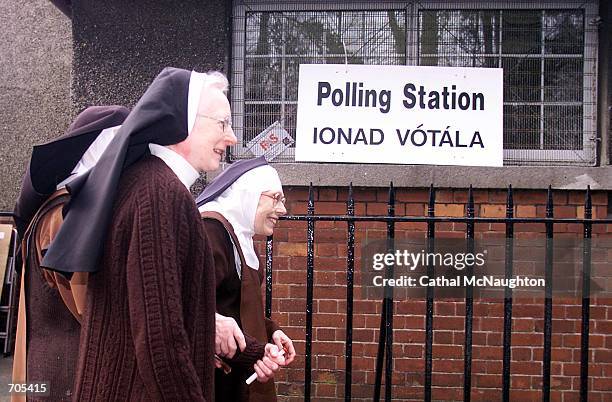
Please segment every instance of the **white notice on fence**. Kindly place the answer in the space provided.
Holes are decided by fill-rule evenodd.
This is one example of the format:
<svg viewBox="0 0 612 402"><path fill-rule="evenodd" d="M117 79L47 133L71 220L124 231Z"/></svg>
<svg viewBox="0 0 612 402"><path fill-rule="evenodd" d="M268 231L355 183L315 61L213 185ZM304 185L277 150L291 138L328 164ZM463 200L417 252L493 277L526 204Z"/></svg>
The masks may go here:
<svg viewBox="0 0 612 402"><path fill-rule="evenodd" d="M294 140L282 126L279 121L276 121L268 127L254 138L247 143L247 149L256 157L264 155L267 161L271 161L289 147L294 144Z"/></svg>
<svg viewBox="0 0 612 402"><path fill-rule="evenodd" d="M456 165L479 166L503 166L503 70L495 68L349 65L300 65L295 157L296 161Z"/></svg>

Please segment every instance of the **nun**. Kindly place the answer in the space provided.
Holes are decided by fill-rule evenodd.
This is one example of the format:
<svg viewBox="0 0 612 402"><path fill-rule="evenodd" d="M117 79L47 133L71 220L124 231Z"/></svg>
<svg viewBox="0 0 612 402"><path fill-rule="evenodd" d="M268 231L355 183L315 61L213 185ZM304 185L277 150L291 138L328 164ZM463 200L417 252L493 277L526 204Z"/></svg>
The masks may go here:
<svg viewBox="0 0 612 402"><path fill-rule="evenodd" d="M47 398L57 401L71 401L77 358L81 316L84 305L84 294L87 278L85 273L74 274L69 280L58 272L42 268L39 263L62 223L62 210L71 197L66 186L70 181L83 174L95 165L130 111L123 106L92 106L80 113L65 134L50 142L34 147L31 158L14 211L15 221L22 241L23 263L21 270L21 288L18 313L18 323L13 368L13 383L38 382L47 381L49 386ZM26 399L13 394L13 401Z"/></svg>
<svg viewBox="0 0 612 402"><path fill-rule="evenodd" d="M217 314L235 320L243 331L247 347L228 362L233 370L228 375L217 368L215 375L215 389L216 401L277 401L273 381L268 381L280 367L290 364L295 356L295 349L291 340L275 322L265 317L261 295L264 272L254 247L253 235L271 236L279 218L286 214L285 200L281 183L276 170L267 163L264 157L238 162L233 164L211 182L196 200L213 253L215 274ZM254 371L259 381L247 386L245 381Z"/></svg>
<svg viewBox="0 0 612 402"><path fill-rule="evenodd" d="M206 74L168 67L157 76L137 103L96 165L86 173L71 182L72 199L65 209L64 222L42 261L44 267L67 273L89 272L80 339L73 400L83 401L100 400L143 401L177 400L184 401L209 401L213 399L215 326L214 274L212 256L190 188L201 172L217 170L227 147L237 143L232 129L230 105L226 96L227 80L221 73Z"/></svg>

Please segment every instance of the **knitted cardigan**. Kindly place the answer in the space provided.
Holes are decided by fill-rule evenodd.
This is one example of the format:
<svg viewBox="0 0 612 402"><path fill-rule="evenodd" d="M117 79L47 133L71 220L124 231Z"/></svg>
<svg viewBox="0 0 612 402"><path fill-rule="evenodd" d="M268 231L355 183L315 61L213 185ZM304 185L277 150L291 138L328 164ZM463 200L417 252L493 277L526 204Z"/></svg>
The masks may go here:
<svg viewBox="0 0 612 402"><path fill-rule="evenodd" d="M213 401L215 284L212 256L193 198L174 173L158 157L148 156L129 168L122 176L114 206L109 232L106 238L100 271L89 276L87 303L83 319L74 400L80 401L99 400L150 401L165 400L188 401Z"/></svg>

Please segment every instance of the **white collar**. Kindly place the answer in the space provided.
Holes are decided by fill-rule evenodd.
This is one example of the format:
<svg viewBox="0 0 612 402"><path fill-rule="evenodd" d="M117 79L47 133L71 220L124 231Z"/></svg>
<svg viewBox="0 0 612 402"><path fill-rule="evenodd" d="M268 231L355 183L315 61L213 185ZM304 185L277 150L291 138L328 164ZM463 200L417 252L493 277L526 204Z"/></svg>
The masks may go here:
<svg viewBox="0 0 612 402"><path fill-rule="evenodd" d="M119 124L118 126L107 128L101 131L85 152L73 169L70 176L69 176L57 185L57 190L65 186L77 177L83 174L93 168L114 137L121 126Z"/></svg>
<svg viewBox="0 0 612 402"><path fill-rule="evenodd" d="M200 176L197 170L184 158L179 154L167 147L152 143L149 144L149 149L152 155L160 158L176 175L179 179L186 187L189 191L190 188Z"/></svg>

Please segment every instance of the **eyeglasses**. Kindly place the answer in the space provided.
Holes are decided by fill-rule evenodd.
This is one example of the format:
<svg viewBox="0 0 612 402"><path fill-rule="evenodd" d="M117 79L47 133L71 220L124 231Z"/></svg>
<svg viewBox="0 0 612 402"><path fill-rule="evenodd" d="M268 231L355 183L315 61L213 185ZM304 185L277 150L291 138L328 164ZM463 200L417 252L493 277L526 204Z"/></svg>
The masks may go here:
<svg viewBox="0 0 612 402"><path fill-rule="evenodd" d="M286 198L280 193L277 193L273 195L263 193L261 194L274 200L273 208L279 206L279 203L282 203L284 206L286 202Z"/></svg>
<svg viewBox="0 0 612 402"><path fill-rule="evenodd" d="M210 116L199 113L195 115L197 116L210 119L215 121L221 124L223 132L225 133L226 127L232 127L232 124L231 117L227 117L226 119L220 119Z"/></svg>

